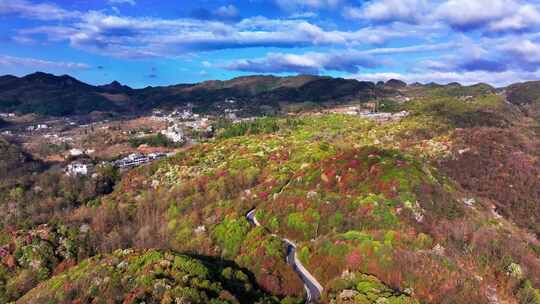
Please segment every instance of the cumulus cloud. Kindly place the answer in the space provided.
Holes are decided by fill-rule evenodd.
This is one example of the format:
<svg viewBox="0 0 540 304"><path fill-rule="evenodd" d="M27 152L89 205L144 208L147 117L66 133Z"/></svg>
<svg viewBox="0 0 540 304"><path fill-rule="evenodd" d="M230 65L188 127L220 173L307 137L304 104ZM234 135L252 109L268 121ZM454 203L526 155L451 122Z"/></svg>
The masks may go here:
<svg viewBox="0 0 540 304"><path fill-rule="evenodd" d="M377 22L398 22L417 23L421 21L428 8L428 3L424 0L382 0L378 1L367 2L361 7L355 7L349 6L344 8L344 16L353 19L364 19Z"/></svg>
<svg viewBox="0 0 540 304"><path fill-rule="evenodd" d="M434 12L434 18L445 22L452 27L461 31L469 31L479 29L488 32L523 31L532 29L540 24L540 13L535 5L530 4L514 0L479 0L475 1L461 0L449 0L437 7Z"/></svg>
<svg viewBox="0 0 540 304"><path fill-rule="evenodd" d="M376 48L362 51L351 49L339 52L333 51L324 53L320 52L310 52L303 54L271 53L261 58L236 60L220 66L226 69L259 73L286 73L288 72L310 74L319 74L325 71L335 71L351 73L357 73L361 68L370 69L385 66L390 64L390 60L379 57L388 55L414 53L435 52L447 49L455 45L452 43L442 43L440 44L419 45L408 47L382 48Z"/></svg>
<svg viewBox="0 0 540 304"><path fill-rule="evenodd" d="M452 71L473 71L496 72L512 71L525 73L534 72L540 69L540 42L526 37L512 36L507 37L491 38L485 38L479 41L474 41L471 39L464 39L455 46L453 54L447 54L420 62L417 68L435 71L447 72Z"/></svg>
<svg viewBox="0 0 540 304"><path fill-rule="evenodd" d="M54 4L42 3L34 3L24 0L4 0L0 2L0 15L14 15L26 18L41 20L60 20L74 18L80 16L80 12L76 11L68 11Z"/></svg>
<svg viewBox="0 0 540 304"><path fill-rule="evenodd" d="M17 57L5 55L0 55L0 66L9 67L24 67L36 69L67 69L71 70L82 69L88 69L90 68L89 64L72 62L52 61L45 60L32 58L22 57Z"/></svg>
<svg viewBox="0 0 540 304"><path fill-rule="evenodd" d="M272 47L291 48L313 46L341 45L346 46L373 44L380 44L389 39L412 34L390 28L368 27L355 31L328 30L304 20L290 19L270 19L262 17L247 18L233 23L223 22L215 20L185 19L169 19L113 16L94 11L83 14L75 23L64 26L45 26L19 31L19 37L26 39L45 36L52 41L68 41L73 47L108 55L133 58L160 56L175 56L191 52L256 47Z"/></svg>
<svg viewBox="0 0 540 304"><path fill-rule="evenodd" d="M280 18L256 16L243 19L235 6L226 3L197 10L188 18L167 19L159 17L125 16L107 13L111 7L98 11L74 11L65 9L56 4L34 0L0 0L0 16L34 19L7 30L13 35L12 42L23 44L40 43L65 43L73 48L102 55L126 58L179 57L196 53L245 48L278 48L274 52L258 58L236 60L220 65L213 58L211 63L200 62L206 68L216 68L263 73L291 72L316 74L328 71L357 74L364 69L398 69L411 79L414 74L456 81L482 77L490 73L494 76L485 80L503 83L508 77L527 78L540 70L540 2L520 0L399 0L352 1L348 0L271 0L285 10ZM321 12L325 9L342 9L342 15L353 20L346 25L331 18L336 13ZM28 64L76 68L77 64L22 60ZM107 0L106 3L134 5L135 0ZM402 55L403 61L391 60L395 54L411 54L410 58ZM17 60L3 57L3 65ZM353 7L350 3L365 3ZM323 18L316 18L320 13Z"/></svg>
<svg viewBox="0 0 540 304"><path fill-rule="evenodd" d="M422 68L434 71L450 72L451 71L467 72L474 71L501 72L508 70L509 67L505 60L496 52L491 52L482 46L469 39L462 39L461 43L455 43L453 54L440 56L437 60L431 59L423 61L419 64L419 68Z"/></svg>
<svg viewBox="0 0 540 304"><path fill-rule="evenodd" d="M490 23L505 17L507 11L510 7L515 5L514 1L510 0L480 0L476 1L460 0L451 0L443 3L434 12L436 18L446 21L449 25L459 30L470 30L485 26Z"/></svg>
<svg viewBox="0 0 540 304"><path fill-rule="evenodd" d="M443 22L456 30L466 32L468 31L479 30L485 33L516 32L530 31L538 28L540 24L540 13L536 3L536 5L518 0L478 0L474 1L464 0L449 0L444 2L433 10L432 16L430 18L437 21Z"/></svg>
<svg viewBox="0 0 540 304"><path fill-rule="evenodd" d="M515 68L519 68L525 71L537 71L540 67L540 43L529 39L521 39L511 38L497 46L497 50L506 56L510 65L511 63Z"/></svg>
<svg viewBox="0 0 540 304"><path fill-rule="evenodd" d="M324 71L339 71L353 73L357 73L362 68L375 68L382 63L378 60L361 52L350 50L342 52L324 53L312 52L300 55L295 54L271 53L262 58L237 60L223 66L225 69L259 73L283 73L292 72L304 74L318 74Z"/></svg>
<svg viewBox="0 0 540 304"><path fill-rule="evenodd" d="M440 23L448 26L455 30L463 32L478 30L488 33L530 31L540 26L540 12L537 4L516 0L453 0L437 1L415 0L375 0L358 7L352 6L346 6L343 10L343 15L348 18L380 23L387 23L398 22L414 24L433 24Z"/></svg>
<svg viewBox="0 0 540 304"><path fill-rule="evenodd" d="M523 5L516 9L514 13L493 22L488 26L491 31L520 31L527 30L531 28L536 27L540 24L540 13L537 7L530 5Z"/></svg>

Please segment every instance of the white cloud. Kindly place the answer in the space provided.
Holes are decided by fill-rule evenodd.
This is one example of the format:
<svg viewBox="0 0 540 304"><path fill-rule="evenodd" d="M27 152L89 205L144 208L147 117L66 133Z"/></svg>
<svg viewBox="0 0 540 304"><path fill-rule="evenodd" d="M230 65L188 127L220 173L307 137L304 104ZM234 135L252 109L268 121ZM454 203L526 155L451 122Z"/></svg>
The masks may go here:
<svg viewBox="0 0 540 304"><path fill-rule="evenodd" d="M316 74L326 71L338 71L352 73L356 73L362 68L368 69L388 65L390 61L385 58L389 55L414 53L437 52L456 46L452 43L442 43L440 44L431 44L406 47L384 48L377 48L366 50L359 50L349 49L345 51L315 52L308 52L304 54L270 53L261 58L235 60L224 65L221 67L231 70L235 70L262 73L281 73L290 72Z"/></svg>
<svg viewBox="0 0 540 304"><path fill-rule="evenodd" d="M484 32L495 32L526 31L534 29L540 26L540 12L537 3L518 0L452 0L438 1L416 0L376 0L367 2L361 6L346 6L343 10L343 14L346 18L362 20L378 23L387 23L398 22L424 25L442 23L458 31L465 31L480 30Z"/></svg>
<svg viewBox="0 0 540 304"><path fill-rule="evenodd" d="M69 62L55 61L51 61L39 59L23 57L17 57L4 55L0 55L0 66L9 67L24 67L36 69L50 68L65 69L87 69L91 67L84 63Z"/></svg>
<svg viewBox="0 0 540 304"><path fill-rule="evenodd" d="M381 64L380 60L374 58L361 52L352 50L347 51L323 53L317 52L311 52L303 54L270 53L265 57L253 59L243 59L234 61L222 66L226 69L259 73L284 73L291 72L307 74L318 74L324 71L342 71L352 73L358 72L360 68L375 68Z"/></svg>
<svg viewBox="0 0 540 304"><path fill-rule="evenodd" d="M435 18L446 21L449 25L458 29L465 30L473 29L484 26L489 23L500 19L508 15L510 10L517 4L512 0L477 0L473 1L465 0L449 0L440 5L434 12Z"/></svg>
<svg viewBox="0 0 540 304"><path fill-rule="evenodd" d="M505 54L509 61L517 68L527 71L537 71L540 67L540 43L535 42L529 39L517 39L513 38L506 41L497 46L497 50Z"/></svg>
<svg viewBox="0 0 540 304"><path fill-rule="evenodd" d="M233 5L226 5L220 7L214 11L214 14L219 17L224 18L235 18L239 16L239 12L237 8Z"/></svg>
<svg viewBox="0 0 540 304"><path fill-rule="evenodd" d="M477 0L473 1L465 0L450 0L443 3L435 9L433 16L436 20L440 20L445 22L452 27L458 30L467 31L479 29L484 31L493 32L518 31L530 30L540 24L540 13L537 6L517 0Z"/></svg>
<svg viewBox="0 0 540 304"><path fill-rule="evenodd" d="M327 30L308 21L296 19L270 19L262 17L247 18L234 23L227 23L214 20L182 19L169 19L115 16L93 11L82 15L77 22L64 26L44 26L19 31L20 39L45 36L51 41L68 41L74 47L103 54L121 57L170 57L200 51L256 47L274 47L289 48L313 46L351 46L383 43L389 39L420 34L416 32L408 32L400 29L376 27L366 27L356 31Z"/></svg>
<svg viewBox="0 0 540 304"><path fill-rule="evenodd" d="M435 72L413 73L395 73L391 72L379 73L370 73L358 74L348 77L351 78L366 81L386 81L390 79L400 79L408 83L412 83L417 82L424 83L437 82L435 83L445 84L453 82L457 82L465 85L469 85L479 83L479 82L488 83L497 87L502 87L517 82L536 80L540 77L540 73L525 73L513 71L497 72L474 71L472 72Z"/></svg>
<svg viewBox="0 0 540 304"><path fill-rule="evenodd" d="M522 57L524 59L528 60L532 62L540 62L540 44L535 43L530 40L527 39L523 40L512 40L501 46L501 49L505 50L516 56Z"/></svg>
<svg viewBox="0 0 540 304"><path fill-rule="evenodd" d="M428 4L426 0L379 0L365 3L362 7L353 7L349 6L344 8L344 16L353 19L363 19L378 22L393 22L398 21L402 22L415 23L420 22L428 7Z"/></svg>
<svg viewBox="0 0 540 304"><path fill-rule="evenodd" d="M499 20L492 22L489 26L490 31L518 31L525 30L531 27L540 25L540 13L538 10L538 8L532 5L523 5L518 8L515 13L504 17Z"/></svg>
<svg viewBox="0 0 540 304"><path fill-rule="evenodd" d="M41 20L59 20L79 17L81 12L75 11L68 11L54 4L42 3L34 3L24 0L2 0L0 3L0 15L15 15L27 18Z"/></svg>
<svg viewBox="0 0 540 304"><path fill-rule="evenodd" d="M455 42L446 42L448 43L428 44L424 44L409 46L402 47L382 48L376 48L364 51L362 52L367 55L388 55L410 53L418 53L433 52L446 51L450 49L454 49L460 44Z"/></svg>

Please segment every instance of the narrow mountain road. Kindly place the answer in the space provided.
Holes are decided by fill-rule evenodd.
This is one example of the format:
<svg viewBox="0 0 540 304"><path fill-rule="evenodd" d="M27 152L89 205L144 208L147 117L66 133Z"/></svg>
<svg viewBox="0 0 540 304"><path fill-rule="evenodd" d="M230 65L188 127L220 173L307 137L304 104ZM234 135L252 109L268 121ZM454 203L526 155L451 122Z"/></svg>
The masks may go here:
<svg viewBox="0 0 540 304"><path fill-rule="evenodd" d="M306 303L319 303L323 289L322 285L310 274L300 261L297 256L296 251L297 247L295 243L288 239L281 238L287 245L287 255L286 260L287 262L299 276L303 282L306 293L307 298ZM246 215L247 220L254 226L262 226L258 221L255 216L256 209L251 209ZM278 235L272 234L274 236L280 238Z"/></svg>

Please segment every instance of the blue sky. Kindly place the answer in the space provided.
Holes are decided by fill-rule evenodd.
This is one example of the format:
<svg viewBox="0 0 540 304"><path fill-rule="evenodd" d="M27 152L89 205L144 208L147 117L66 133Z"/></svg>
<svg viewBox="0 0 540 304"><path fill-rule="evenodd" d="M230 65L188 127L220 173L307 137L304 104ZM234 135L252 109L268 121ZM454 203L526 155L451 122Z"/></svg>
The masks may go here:
<svg viewBox="0 0 540 304"><path fill-rule="evenodd" d="M134 87L196 82L213 79L227 79L242 75L261 74L289 75L302 74L317 74L376 81L397 78L410 82L453 82L472 83L485 82L500 86L519 81L540 79L540 1L500 0L440 0L436 1L414 0L232 0L170 1L130 0L0 0L0 74L24 75L38 70L58 74L69 74L92 84L102 84L116 80Z"/></svg>

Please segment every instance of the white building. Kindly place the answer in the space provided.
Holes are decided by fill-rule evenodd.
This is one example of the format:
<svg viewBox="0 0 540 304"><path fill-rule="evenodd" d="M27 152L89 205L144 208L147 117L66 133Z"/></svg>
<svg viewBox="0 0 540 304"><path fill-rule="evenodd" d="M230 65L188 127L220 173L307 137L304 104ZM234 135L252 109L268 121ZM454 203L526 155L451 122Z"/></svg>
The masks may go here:
<svg viewBox="0 0 540 304"><path fill-rule="evenodd" d="M167 137L167 138L175 143L180 143L185 141L185 139L183 131L181 127L175 124L175 125L169 127L165 130L162 130L160 133Z"/></svg>
<svg viewBox="0 0 540 304"><path fill-rule="evenodd" d="M134 167L147 163L151 160L150 158L140 153L133 153L124 158L119 160L115 162L115 165L121 168L127 168Z"/></svg>
<svg viewBox="0 0 540 304"><path fill-rule="evenodd" d="M70 156L80 156L84 154L83 150L74 148L72 149L70 149L69 152Z"/></svg>
<svg viewBox="0 0 540 304"><path fill-rule="evenodd" d="M77 162L72 162L74 163L69 164L66 169L66 174L70 176L83 175L88 175L91 169L91 165Z"/></svg>
<svg viewBox="0 0 540 304"><path fill-rule="evenodd" d="M46 124L38 124L34 126L31 126L27 127L27 130L30 131L35 131L47 129L50 127Z"/></svg>

